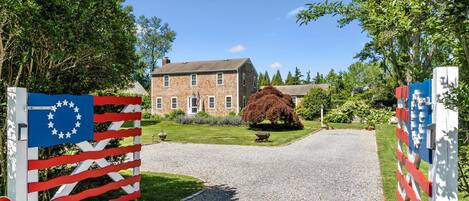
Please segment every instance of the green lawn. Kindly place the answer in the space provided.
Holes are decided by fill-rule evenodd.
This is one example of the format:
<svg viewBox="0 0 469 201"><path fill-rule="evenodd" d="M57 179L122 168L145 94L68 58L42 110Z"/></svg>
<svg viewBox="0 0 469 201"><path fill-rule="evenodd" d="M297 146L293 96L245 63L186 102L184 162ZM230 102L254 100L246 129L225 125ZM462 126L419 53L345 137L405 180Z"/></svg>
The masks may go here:
<svg viewBox="0 0 469 201"><path fill-rule="evenodd" d="M142 127L143 131L141 139L142 144L152 144L152 135L154 135L154 143L159 142L158 133L163 129L167 134L167 142L192 143L215 144L250 145L271 146L287 144L288 143L303 137L319 129L321 123L313 121L303 121L304 129L300 130L272 130L269 142L256 143L254 134L256 131L244 126L222 126L200 125L193 124L189 125L183 125L175 123L171 121L164 121L156 124L142 121ZM123 144L132 144L132 138L127 138L123 140Z"/></svg>
<svg viewBox="0 0 469 201"><path fill-rule="evenodd" d="M141 176L142 176L140 185L142 194L139 200L146 201L158 200L165 201L178 201L197 192L201 190L204 186L202 181L196 178L188 176L172 174L164 173L141 172ZM98 198L88 199L89 200L107 200L119 197L120 195L124 195L124 193L121 189L116 191L113 191L105 195ZM130 171L123 172L124 176L130 176Z"/></svg>
<svg viewBox="0 0 469 201"><path fill-rule="evenodd" d="M367 124L359 123L328 123L328 125L334 129L367 129L368 125Z"/></svg>

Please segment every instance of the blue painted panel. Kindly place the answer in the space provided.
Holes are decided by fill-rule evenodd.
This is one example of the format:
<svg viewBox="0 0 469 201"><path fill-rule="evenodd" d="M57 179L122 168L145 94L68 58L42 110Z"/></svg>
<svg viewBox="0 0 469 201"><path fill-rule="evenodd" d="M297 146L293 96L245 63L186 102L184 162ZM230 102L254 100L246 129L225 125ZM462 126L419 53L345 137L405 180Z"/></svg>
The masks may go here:
<svg viewBox="0 0 469 201"><path fill-rule="evenodd" d="M89 140L93 140L93 115L94 111L93 104L93 96L59 95L51 95L36 93L28 93L28 106L33 107L28 112L28 147L47 147L60 144L69 143L76 143ZM36 107L38 106L42 106L42 108Z"/></svg>
<svg viewBox="0 0 469 201"><path fill-rule="evenodd" d="M427 126L432 123L431 105L432 87L432 80L426 80L423 82L411 83L409 89L409 97L408 101L409 115L409 122L408 126L409 132L409 139L410 149L420 155L421 159L426 161L432 164L432 150L427 148Z"/></svg>

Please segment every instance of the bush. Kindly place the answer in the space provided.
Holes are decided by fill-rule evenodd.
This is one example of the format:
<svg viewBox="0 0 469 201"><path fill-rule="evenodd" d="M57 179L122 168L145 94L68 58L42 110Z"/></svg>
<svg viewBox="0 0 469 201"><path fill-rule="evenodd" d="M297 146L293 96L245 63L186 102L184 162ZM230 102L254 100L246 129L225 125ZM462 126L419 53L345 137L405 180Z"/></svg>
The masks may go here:
<svg viewBox="0 0 469 201"><path fill-rule="evenodd" d="M152 118L152 114L148 112L144 112L142 115L142 119L151 119Z"/></svg>
<svg viewBox="0 0 469 201"><path fill-rule="evenodd" d="M304 98L300 104L296 107L295 111L306 120L312 120L317 118L320 117L321 113L321 105L325 106L324 107L324 111L328 109L330 105L330 98L329 93L325 90L321 88L312 88L304 97Z"/></svg>
<svg viewBox="0 0 469 201"><path fill-rule="evenodd" d="M196 113L195 117L209 118L208 117L210 116L207 112L201 111L197 113Z"/></svg>
<svg viewBox="0 0 469 201"><path fill-rule="evenodd" d="M168 114L166 116L167 119L172 120L173 120L181 116L185 116L185 112L180 109L176 109L174 110L173 110Z"/></svg>
<svg viewBox="0 0 469 201"><path fill-rule="evenodd" d="M324 117L324 121L326 122L337 123L351 123L352 119L350 116L350 115L345 114L345 113L338 109L333 109Z"/></svg>
<svg viewBox="0 0 469 201"><path fill-rule="evenodd" d="M368 116L364 119L366 119L367 126L368 124L369 129L373 129L379 124L388 123L390 119L393 115L393 112L387 109L371 109Z"/></svg>
<svg viewBox="0 0 469 201"><path fill-rule="evenodd" d="M248 122L251 126L255 126L265 120L269 120L271 124L282 123L287 127L296 128L303 128L303 126L297 115L294 111L293 107L294 105L290 96L289 95L285 95L273 87L268 86L250 96L248 102L246 106L243 110L242 117L243 121Z"/></svg>
<svg viewBox="0 0 469 201"><path fill-rule="evenodd" d="M228 113L228 116L231 117L236 117L237 116L236 112L231 111L231 112Z"/></svg>
<svg viewBox="0 0 469 201"><path fill-rule="evenodd" d="M177 123L182 124L205 124L223 126L227 125L234 126L239 126L244 124L243 120L239 116L233 117L228 116L224 117L202 117L198 116L190 117L184 116L180 116L176 118L173 120Z"/></svg>

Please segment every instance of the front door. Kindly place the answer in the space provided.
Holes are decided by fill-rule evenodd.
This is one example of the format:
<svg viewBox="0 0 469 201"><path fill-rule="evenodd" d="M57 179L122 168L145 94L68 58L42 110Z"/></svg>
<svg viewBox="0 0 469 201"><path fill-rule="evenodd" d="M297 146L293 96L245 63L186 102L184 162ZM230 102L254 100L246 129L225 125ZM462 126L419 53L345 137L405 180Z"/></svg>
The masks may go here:
<svg viewBox="0 0 469 201"><path fill-rule="evenodd" d="M198 112L198 108L197 99L196 97L188 97L188 114L196 114Z"/></svg>

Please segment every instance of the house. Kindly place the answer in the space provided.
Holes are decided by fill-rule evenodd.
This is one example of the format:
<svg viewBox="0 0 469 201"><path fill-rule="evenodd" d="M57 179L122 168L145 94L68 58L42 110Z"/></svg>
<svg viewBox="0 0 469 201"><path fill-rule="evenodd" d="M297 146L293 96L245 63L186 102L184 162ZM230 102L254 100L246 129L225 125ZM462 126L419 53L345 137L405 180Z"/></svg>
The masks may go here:
<svg viewBox="0 0 469 201"><path fill-rule="evenodd" d="M302 101L304 96L313 88L321 88L325 90L328 90L329 86L328 84L305 84L303 85L291 85L273 86L277 89L283 93L291 96L293 101L295 105L298 105Z"/></svg>
<svg viewBox="0 0 469 201"><path fill-rule="evenodd" d="M186 62L176 63L172 63L166 56L162 63L162 67L154 70L152 74L151 85L151 98L152 106L151 112L154 114L166 114L175 109L181 109L188 115L193 115L200 111L204 111L211 115L226 115L232 112L238 113L246 104L249 96L257 90L257 73L250 59L249 58Z"/></svg>
<svg viewBox="0 0 469 201"><path fill-rule="evenodd" d="M135 81L129 88L122 90L122 92L130 94L133 94L141 96L146 96L150 95L148 93L141 84L137 81Z"/></svg>

